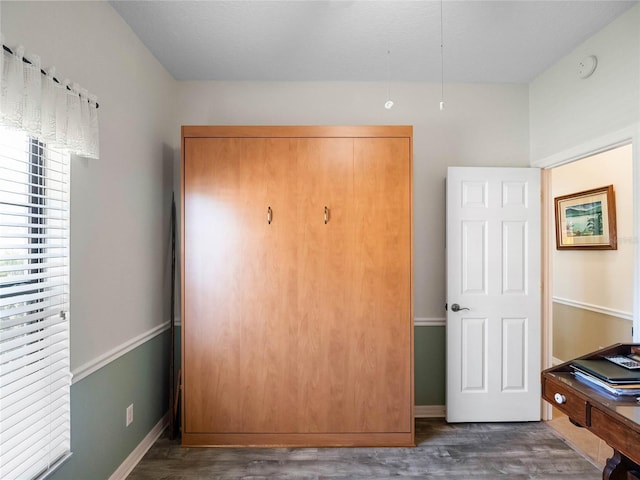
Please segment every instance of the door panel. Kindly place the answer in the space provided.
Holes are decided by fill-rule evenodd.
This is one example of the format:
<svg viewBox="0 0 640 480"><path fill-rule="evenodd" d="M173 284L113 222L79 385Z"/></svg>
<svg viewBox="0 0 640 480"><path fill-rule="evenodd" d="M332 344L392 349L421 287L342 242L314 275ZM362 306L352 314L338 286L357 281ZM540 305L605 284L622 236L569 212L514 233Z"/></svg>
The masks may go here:
<svg viewBox="0 0 640 480"><path fill-rule="evenodd" d="M290 275L296 256L281 256L278 252L289 251L294 242L287 231L288 204L277 195L269 197L274 176L279 177L284 170L295 177L295 168L290 141L258 139L186 139L185 176L185 275L189 288L185 290L185 384L186 432L267 431L273 428L291 428L289 413L295 401L287 394L291 368L288 323L296 302L290 303L291 293L295 297L296 282ZM271 225L267 221L267 209L270 205L273 212ZM264 315L265 309L275 315Z"/></svg>
<svg viewBox="0 0 640 480"><path fill-rule="evenodd" d="M360 432L362 428L356 421L355 411L358 407L350 356L352 321L352 292L350 280L353 259L354 239L351 229L353 210L353 140L349 138L310 138L297 140L297 151L300 167L299 177L300 187L300 215L297 239L299 244L298 275L299 337L292 340L299 345L298 367L299 371L298 404L301 431L310 433L329 432ZM325 206L327 215L325 224Z"/></svg>
<svg viewBox="0 0 640 480"><path fill-rule="evenodd" d="M412 311L411 284L411 183L410 143L408 139L390 138L357 138L354 145L354 185L356 196L354 227L357 250L354 260L353 286L354 296L352 359L358 398L362 401L356 414L360 423L372 431L410 431L412 420L411 415L412 394L411 387L411 353L401 346L411 342Z"/></svg>
<svg viewBox="0 0 640 480"><path fill-rule="evenodd" d="M300 418L296 415L297 399L292 393L296 391L299 380L297 356L299 346L291 340L299 335L297 322L298 308L296 301L299 285L296 275L298 247L295 231L299 217L298 201L299 189L299 163L296 157L295 140L283 138L268 139L246 139L242 141L260 144L259 156L264 160L264 172L261 180L265 193L264 201L258 209L259 214L253 227L262 246L256 251L262 253L262 258L256 258L254 250L238 250L235 254L259 265L255 290L250 293L250 304L244 307L252 315L243 322L242 342L236 346L240 352L241 365L240 377L235 380L243 385L241 396L236 399L236 417L242 419L241 425L223 424L216 427L216 432L279 433L296 431ZM267 211L270 206L272 212L270 225L267 220ZM241 282L235 288L246 289Z"/></svg>
<svg viewBox="0 0 640 480"><path fill-rule="evenodd" d="M475 318L469 317L461 319L462 349L461 348L462 364L462 371L461 392L486 392L487 386L487 318Z"/></svg>
<svg viewBox="0 0 640 480"><path fill-rule="evenodd" d="M527 253L528 249L527 241L528 231L527 221L505 221L502 225L503 230L502 235L503 244L502 251L502 261L503 269L502 288L503 294L523 295L527 295L528 279L527 271L528 263Z"/></svg>
<svg viewBox="0 0 640 480"><path fill-rule="evenodd" d="M248 244L255 237L243 234L252 222L247 216L247 205L258 202L260 187L253 191L250 187L251 170L263 170L259 162L246 162L239 164L236 160L239 154L245 156L246 145L233 140L201 139L186 139L185 144L185 219L185 264L184 268L186 282L190 287L185 290L185 315L184 322L185 348L184 389L189 393L185 397L187 415L185 427L187 431L197 431L212 424L214 416L230 418L234 412L234 404L227 399L239 396L239 385L231 379L240 374L237 360L238 322L229 322L224 319L241 317L240 305L246 303L243 293L228 287L241 279L255 287L255 279L250 265L245 265L239 257L233 254L236 248L252 248L260 246ZM217 391L228 391L227 398L218 398Z"/></svg>
<svg viewBox="0 0 640 480"><path fill-rule="evenodd" d="M486 294L487 278L488 267L487 264L488 259L487 242L487 222L483 221L462 221L462 292L466 294Z"/></svg>
<svg viewBox="0 0 640 480"><path fill-rule="evenodd" d="M447 305L458 304L465 309L447 311L447 420L451 422L539 420L540 416L540 201L539 170L523 168L473 168L453 167L448 170L447 185Z"/></svg>
<svg viewBox="0 0 640 480"><path fill-rule="evenodd" d="M503 318L502 323L502 348L505 360L502 366L502 391L523 392L527 386L527 374L526 367L527 363L528 331L528 318Z"/></svg>

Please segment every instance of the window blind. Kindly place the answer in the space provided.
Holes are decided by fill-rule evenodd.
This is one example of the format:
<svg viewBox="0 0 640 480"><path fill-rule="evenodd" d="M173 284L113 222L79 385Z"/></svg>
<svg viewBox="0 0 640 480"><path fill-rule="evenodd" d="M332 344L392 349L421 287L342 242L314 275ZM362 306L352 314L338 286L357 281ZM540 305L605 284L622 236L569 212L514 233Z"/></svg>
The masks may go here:
<svg viewBox="0 0 640 480"><path fill-rule="evenodd" d="M33 479L45 474L70 453L70 384L68 295L69 163L68 154L54 150L22 133L0 128L0 479Z"/></svg>

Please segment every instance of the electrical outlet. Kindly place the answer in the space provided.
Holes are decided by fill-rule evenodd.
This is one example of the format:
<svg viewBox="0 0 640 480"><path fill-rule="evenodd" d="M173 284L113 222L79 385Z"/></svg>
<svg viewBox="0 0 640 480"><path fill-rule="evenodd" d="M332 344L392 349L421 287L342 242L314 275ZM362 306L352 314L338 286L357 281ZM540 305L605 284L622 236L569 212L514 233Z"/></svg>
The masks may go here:
<svg viewBox="0 0 640 480"><path fill-rule="evenodd" d="M133 403L129 405L126 410L126 426L128 427L133 421Z"/></svg>

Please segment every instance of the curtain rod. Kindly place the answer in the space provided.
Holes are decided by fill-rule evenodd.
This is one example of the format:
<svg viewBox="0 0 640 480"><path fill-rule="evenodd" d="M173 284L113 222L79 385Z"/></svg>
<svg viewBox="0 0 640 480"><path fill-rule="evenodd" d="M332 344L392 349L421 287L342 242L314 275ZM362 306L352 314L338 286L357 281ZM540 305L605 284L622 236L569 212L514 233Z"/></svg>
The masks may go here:
<svg viewBox="0 0 640 480"><path fill-rule="evenodd" d="M13 55L14 53L10 48L3 44L2 46L4 51L8 52L8 53ZM33 65L32 62L23 56L22 59L23 62L30 65ZM60 84L62 83L55 77L52 77L52 79L55 83ZM47 75L47 73L42 69L40 69L42 75ZM67 84L66 88L69 92L71 89ZM96 101L96 109L98 109L99 105Z"/></svg>

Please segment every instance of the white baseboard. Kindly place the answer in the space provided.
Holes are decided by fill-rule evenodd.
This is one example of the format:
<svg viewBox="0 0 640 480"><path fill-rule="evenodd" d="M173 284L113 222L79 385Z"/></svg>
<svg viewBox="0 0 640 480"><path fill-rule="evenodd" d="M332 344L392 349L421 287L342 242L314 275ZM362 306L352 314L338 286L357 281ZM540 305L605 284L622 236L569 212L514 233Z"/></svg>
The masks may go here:
<svg viewBox="0 0 640 480"><path fill-rule="evenodd" d="M444 418L446 415L446 407L443 405L416 405L414 408L414 418Z"/></svg>
<svg viewBox="0 0 640 480"><path fill-rule="evenodd" d="M144 438L140 443L131 453L109 478L109 480L125 480L128 475L130 474L146 453L160 436L168 425L169 417L169 411L152 429Z"/></svg>
<svg viewBox="0 0 640 480"><path fill-rule="evenodd" d="M556 366L560 364L565 362L565 360L562 360L556 357L552 357L552 366Z"/></svg>

